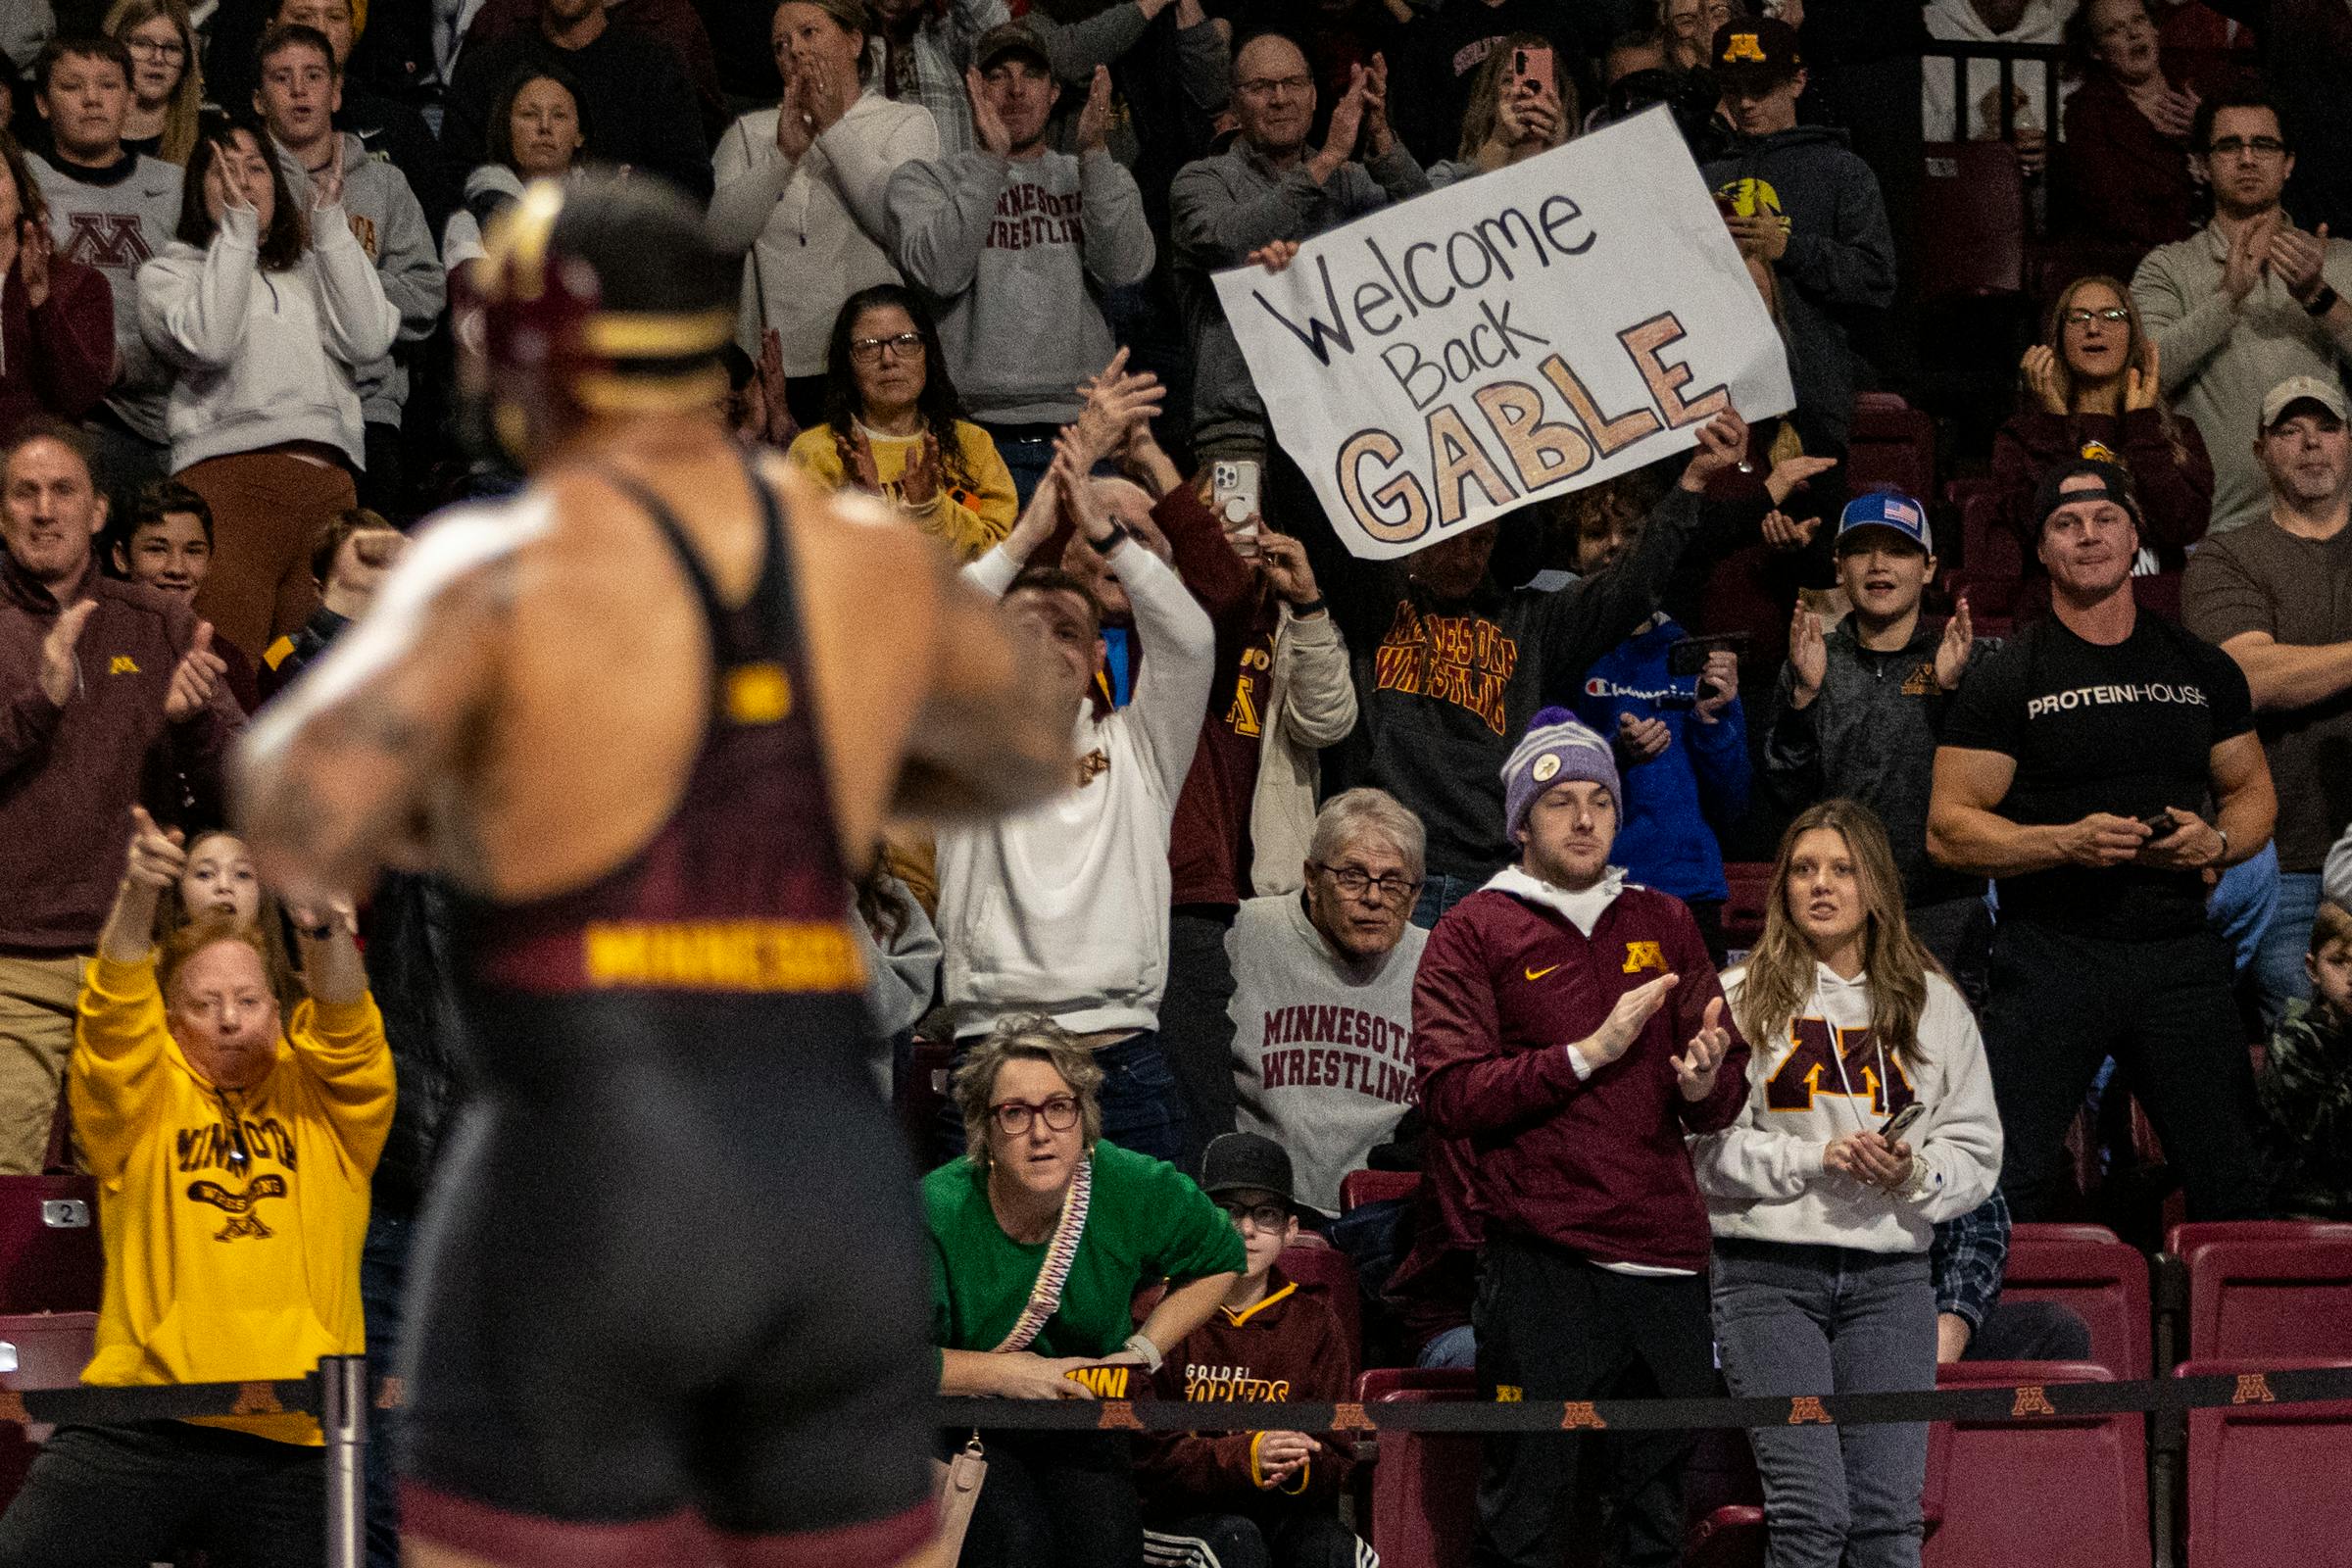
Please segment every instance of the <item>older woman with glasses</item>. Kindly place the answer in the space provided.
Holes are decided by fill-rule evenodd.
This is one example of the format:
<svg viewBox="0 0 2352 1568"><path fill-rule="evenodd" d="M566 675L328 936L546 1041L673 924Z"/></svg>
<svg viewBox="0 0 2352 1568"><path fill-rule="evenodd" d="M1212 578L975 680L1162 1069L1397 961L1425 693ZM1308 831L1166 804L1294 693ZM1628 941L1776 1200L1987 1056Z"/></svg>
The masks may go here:
<svg viewBox="0 0 2352 1568"><path fill-rule="evenodd" d="M1208 1319L1246 1265L1246 1250L1226 1214L1175 1167L1100 1141L1099 1069L1087 1048L1042 1017L1008 1019L974 1050L956 1073L953 1095L965 1123L968 1152L932 1172L922 1184L933 1264L933 1316L944 1394L1038 1398L1086 1398L1124 1380L1133 1398L1169 1350ZM964 1568L1139 1568L1143 1537L1127 1441L1123 1434L984 1433L990 1467L962 1550ZM1129 1304L1140 1290L1164 1278L1174 1284L1137 1333Z"/></svg>
<svg viewBox="0 0 2352 1568"><path fill-rule="evenodd" d="M914 293L897 284L879 284L854 293L838 313L828 352L823 406L825 422L803 432L789 448L788 459L833 489L850 486L879 497L966 561L979 557L1010 531L1019 507L1012 477L987 431L968 418L953 383L933 316Z"/></svg>
<svg viewBox="0 0 2352 1568"><path fill-rule="evenodd" d="M1751 8L1742 0L1660 0L1657 25L1666 38L1670 63L1675 69L1688 72L1708 64L1706 57L1715 32L1736 18L1748 17Z"/></svg>

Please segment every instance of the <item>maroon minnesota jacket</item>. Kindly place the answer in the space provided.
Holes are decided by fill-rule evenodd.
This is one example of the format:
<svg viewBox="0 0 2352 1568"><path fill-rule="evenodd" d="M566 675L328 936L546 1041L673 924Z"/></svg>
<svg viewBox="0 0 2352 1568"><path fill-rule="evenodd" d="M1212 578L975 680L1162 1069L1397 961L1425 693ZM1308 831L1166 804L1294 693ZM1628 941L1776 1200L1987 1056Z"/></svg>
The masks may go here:
<svg viewBox="0 0 2352 1568"><path fill-rule="evenodd" d="M12 266L0 279L0 440L29 420L44 414L75 423L99 403L114 378L116 360L112 291L106 276L95 269L56 256L51 258L49 295L41 310L31 310L21 268Z"/></svg>
<svg viewBox="0 0 2352 1568"><path fill-rule="evenodd" d="M1483 890L1461 901L1439 922L1425 950L1414 988L1413 1044L1421 1102L1434 1130L1471 1145L1471 1208L1491 1231L1497 1227L1575 1250L1594 1260L1703 1271L1710 1253L1710 1229L1683 1135L1720 1130L1737 1118L1747 1092L1747 1050L1726 1008L1722 1022L1735 1040L1707 1100L1684 1100L1671 1062L1702 1025L1707 1004L1723 996L1697 926L1681 901L1630 883L1603 912L1589 940L1564 914L1500 891ZM1564 1048L1597 1030L1621 995L1669 971L1682 980L1624 1055L1580 1081Z"/></svg>
<svg viewBox="0 0 2352 1568"><path fill-rule="evenodd" d="M168 725L163 710L173 671L193 639L196 621L186 604L152 589L100 576L93 564L83 583L55 598L0 550L0 952L52 956L90 951L115 896L150 752L168 738L180 764L209 777L244 716L222 682L210 707L178 725ZM98 602L76 644L80 688L61 709L40 688L41 647L62 606L87 597Z"/></svg>
<svg viewBox="0 0 2352 1568"><path fill-rule="evenodd" d="M1207 1322L1167 1354L1153 1381L1154 1397L1197 1402L1335 1402L1352 1397L1355 1357L1322 1293L1287 1280L1278 1265L1268 1272L1268 1295L1238 1315L1220 1304ZM1302 1499L1329 1508L1341 1494L1354 1459L1352 1443L1343 1434L1315 1434L1324 1450L1308 1462L1300 1485L1272 1492L1256 1487L1251 1470L1256 1432L1225 1434L1152 1433L1139 1440L1136 1460L1139 1487L1152 1518L1214 1512L1253 1512Z"/></svg>

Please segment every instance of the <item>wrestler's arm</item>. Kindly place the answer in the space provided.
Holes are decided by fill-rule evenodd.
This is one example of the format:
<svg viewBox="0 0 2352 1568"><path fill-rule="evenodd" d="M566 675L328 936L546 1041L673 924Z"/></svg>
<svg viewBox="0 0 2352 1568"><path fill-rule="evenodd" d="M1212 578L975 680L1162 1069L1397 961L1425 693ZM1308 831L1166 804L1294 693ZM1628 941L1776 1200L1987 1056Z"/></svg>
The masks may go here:
<svg viewBox="0 0 2352 1568"><path fill-rule="evenodd" d="M491 519L452 516L424 533L387 581L372 611L245 730L227 769L231 812L264 879L294 904L362 897L387 862L419 869L447 861L447 845L435 843L426 823L433 790L460 773L493 703L512 603L514 530Z"/></svg>

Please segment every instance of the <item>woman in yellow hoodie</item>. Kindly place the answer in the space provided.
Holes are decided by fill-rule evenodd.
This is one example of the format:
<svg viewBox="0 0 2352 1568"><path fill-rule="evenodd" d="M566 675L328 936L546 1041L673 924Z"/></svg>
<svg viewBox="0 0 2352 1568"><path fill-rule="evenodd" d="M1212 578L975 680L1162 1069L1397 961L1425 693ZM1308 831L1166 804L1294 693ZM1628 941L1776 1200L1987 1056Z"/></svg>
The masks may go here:
<svg viewBox="0 0 2352 1568"><path fill-rule="evenodd" d="M185 866L182 843L135 808L128 866L82 989L69 1091L75 1129L98 1184L107 1271L94 1358L81 1377L96 1386L298 1379L322 1357L366 1348L358 1273L372 1171L393 1116L395 1069L345 911L294 911L308 999L282 1019L262 939L229 917L201 920L153 945L155 903ZM324 1552L321 1435L310 1416L279 1414L64 1428L48 1444L0 1526L0 1562L154 1562L199 1543L219 1558L275 1568L316 1568Z"/></svg>

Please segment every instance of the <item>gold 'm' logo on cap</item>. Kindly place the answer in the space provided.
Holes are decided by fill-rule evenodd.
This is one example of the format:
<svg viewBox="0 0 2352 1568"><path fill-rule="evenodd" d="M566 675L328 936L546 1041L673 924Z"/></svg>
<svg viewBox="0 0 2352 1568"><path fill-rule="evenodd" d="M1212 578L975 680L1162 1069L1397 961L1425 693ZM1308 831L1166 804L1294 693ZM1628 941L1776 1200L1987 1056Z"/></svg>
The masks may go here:
<svg viewBox="0 0 2352 1568"><path fill-rule="evenodd" d="M1735 33L1730 38L1722 60L1727 64L1743 61L1760 65L1769 63L1757 33L1751 31Z"/></svg>

